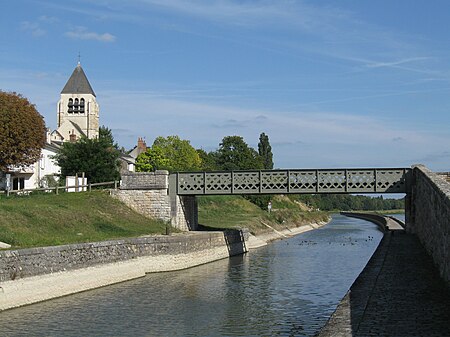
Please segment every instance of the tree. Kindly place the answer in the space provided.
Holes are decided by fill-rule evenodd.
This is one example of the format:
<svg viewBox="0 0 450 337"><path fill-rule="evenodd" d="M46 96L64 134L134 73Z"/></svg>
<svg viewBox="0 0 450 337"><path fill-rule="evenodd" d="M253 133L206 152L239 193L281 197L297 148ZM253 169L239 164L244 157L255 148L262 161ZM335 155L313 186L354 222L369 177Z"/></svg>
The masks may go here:
<svg viewBox="0 0 450 337"><path fill-rule="evenodd" d="M260 136L258 146L258 152L263 162L263 165L265 169L273 169L274 164L273 163L273 156L271 146L269 142L269 138L265 133L261 133Z"/></svg>
<svg viewBox="0 0 450 337"><path fill-rule="evenodd" d="M202 165L200 169L203 171L214 171L218 169L217 167L216 160L216 152L208 152L208 154L205 150L201 149L197 149L197 152L201 160Z"/></svg>
<svg viewBox="0 0 450 337"><path fill-rule="evenodd" d="M160 169L162 169L169 166L169 160L165 158L163 153L160 148L154 148L150 147L144 152L139 155L136 159L136 164L135 162L137 172L151 172Z"/></svg>
<svg viewBox="0 0 450 337"><path fill-rule="evenodd" d="M118 144L116 143L115 142L113 137L112 130L104 126L101 126L99 129L99 140L103 141L104 142L110 146L113 147L118 150L119 148Z"/></svg>
<svg viewBox="0 0 450 337"><path fill-rule="evenodd" d="M139 155L136 161L136 167L137 171L167 170L171 172L180 171L186 171L201 170L202 164L200 157L195 148L193 148L188 140L183 140L176 136L169 136L167 137L157 137L153 143L152 147L148 148L146 152Z"/></svg>
<svg viewBox="0 0 450 337"><path fill-rule="evenodd" d="M90 139L83 137L75 143L65 142L54 157L57 163L61 168L61 172L62 176L74 175L84 172L89 182L94 183L116 180L120 178L119 167L120 166L119 159L120 153L117 146L114 142L111 130L105 127L101 127L99 131L99 139Z"/></svg>
<svg viewBox="0 0 450 337"><path fill-rule="evenodd" d="M219 148L216 153L217 163L218 168L224 170L239 170L262 169L264 168L261 158L255 150L246 144L242 137L238 136L228 136L223 138L222 142L219 144Z"/></svg>
<svg viewBox="0 0 450 337"><path fill-rule="evenodd" d="M0 91L0 171L5 171L14 166L21 166L30 165L36 162L40 157L42 148L45 146L46 131L43 117L39 114L34 105L25 98L19 94Z"/></svg>

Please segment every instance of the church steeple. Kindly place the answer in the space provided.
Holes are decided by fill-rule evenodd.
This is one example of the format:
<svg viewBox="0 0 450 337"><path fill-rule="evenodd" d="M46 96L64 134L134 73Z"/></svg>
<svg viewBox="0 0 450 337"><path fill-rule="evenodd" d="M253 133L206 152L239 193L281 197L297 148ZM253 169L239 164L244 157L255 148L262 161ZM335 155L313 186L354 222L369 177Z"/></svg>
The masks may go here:
<svg viewBox="0 0 450 337"><path fill-rule="evenodd" d="M96 96L83 70L81 66L80 61L78 61L78 64L60 94L90 94Z"/></svg>
<svg viewBox="0 0 450 337"><path fill-rule="evenodd" d="M79 61L77 65L61 92L61 97L58 103L57 112L57 127L59 128L52 133L53 140L60 142L68 141L72 139L78 139L83 136L90 139L97 138L99 133L99 106L96 100L96 96L83 70Z"/></svg>

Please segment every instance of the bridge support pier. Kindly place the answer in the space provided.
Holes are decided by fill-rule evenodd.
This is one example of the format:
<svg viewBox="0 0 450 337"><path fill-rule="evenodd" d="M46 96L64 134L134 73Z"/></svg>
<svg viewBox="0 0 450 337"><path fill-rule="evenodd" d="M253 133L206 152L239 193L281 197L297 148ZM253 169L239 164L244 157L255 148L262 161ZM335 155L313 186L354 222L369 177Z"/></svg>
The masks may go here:
<svg viewBox="0 0 450 337"><path fill-rule="evenodd" d="M178 196L176 192L176 179L175 175L169 175L169 188L170 210L170 221L172 225L177 228L183 227L187 230L198 230L198 207L197 200L195 196Z"/></svg>
<svg viewBox="0 0 450 337"><path fill-rule="evenodd" d="M160 170L155 172L149 172L131 173L123 175L120 189L110 192L113 197L121 201L142 215L163 220L170 223L173 227L183 231L196 230L198 226L198 214L197 201L195 196L178 196L176 193L176 184L169 185L169 172L164 170Z"/></svg>

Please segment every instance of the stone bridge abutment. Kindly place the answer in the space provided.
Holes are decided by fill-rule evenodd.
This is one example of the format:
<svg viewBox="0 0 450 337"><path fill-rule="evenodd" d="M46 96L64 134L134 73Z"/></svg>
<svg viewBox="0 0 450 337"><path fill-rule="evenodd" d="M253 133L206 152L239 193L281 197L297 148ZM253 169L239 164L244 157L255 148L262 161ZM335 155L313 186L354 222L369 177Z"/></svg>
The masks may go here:
<svg viewBox="0 0 450 337"><path fill-rule="evenodd" d="M169 194L171 188L169 184L169 172L164 170L158 170L154 172L146 172L123 174L120 189L111 192L112 196L121 201L139 213L145 216L160 219L169 223L174 227L182 231L196 230L198 222L197 202L195 196L178 196L173 192Z"/></svg>

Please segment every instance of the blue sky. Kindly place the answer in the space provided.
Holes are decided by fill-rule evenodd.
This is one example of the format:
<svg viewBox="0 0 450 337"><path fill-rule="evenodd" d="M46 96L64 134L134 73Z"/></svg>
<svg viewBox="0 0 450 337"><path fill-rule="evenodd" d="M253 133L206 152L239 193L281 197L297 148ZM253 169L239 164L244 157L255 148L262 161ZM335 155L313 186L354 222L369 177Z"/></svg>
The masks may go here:
<svg viewBox="0 0 450 337"><path fill-rule="evenodd" d="M450 1L369 0L313 1L277 0L211 0L207 1L181 0L129 0L35 1L17 0L3 2L0 19L0 90L19 92L34 102L50 128L56 128L56 104L62 89L77 63L80 51L82 65L96 93L100 108L100 123L112 129L117 143L131 149L142 135L150 146L156 136L175 135L190 140L194 147L215 150L224 136L239 135L255 148L261 131L269 135L274 154L275 167L282 168L389 167L404 167L421 162L434 170L450 170L450 41L447 25L450 20Z"/></svg>

